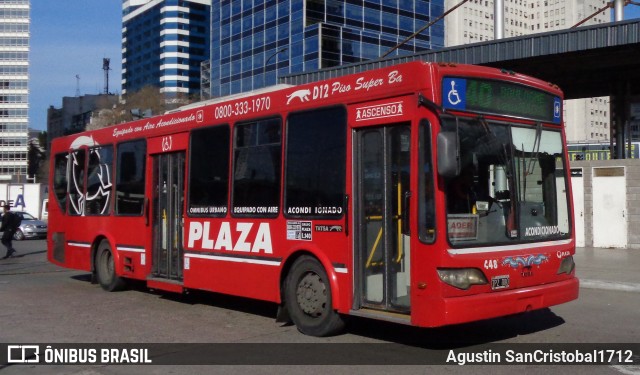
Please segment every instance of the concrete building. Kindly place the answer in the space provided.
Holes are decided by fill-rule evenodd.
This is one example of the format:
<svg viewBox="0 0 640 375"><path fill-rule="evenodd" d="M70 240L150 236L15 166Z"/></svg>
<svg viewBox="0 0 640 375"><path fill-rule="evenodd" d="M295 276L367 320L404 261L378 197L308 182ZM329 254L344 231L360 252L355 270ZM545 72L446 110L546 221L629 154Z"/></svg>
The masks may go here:
<svg viewBox="0 0 640 375"><path fill-rule="evenodd" d="M504 34L505 38L570 28L605 6L607 0L504 0ZM604 142L610 140L610 120L609 97L600 97L565 101L564 114L568 142ZM447 16L445 20L445 42L447 46L452 46L494 40L494 0L470 0L461 7ZM610 22L611 12L607 9L583 24L590 25ZM458 4L460 0L445 0L445 8L449 9Z"/></svg>
<svg viewBox="0 0 640 375"><path fill-rule="evenodd" d="M27 174L28 130L28 83L30 27L30 0L2 0L0 4L0 181L20 181L24 182Z"/></svg>
<svg viewBox="0 0 640 375"><path fill-rule="evenodd" d="M122 93L135 92L148 85L157 87L170 99L176 97L200 94L200 63L209 58L209 33L211 0L122 0L123 17L122 40Z"/></svg>
<svg viewBox="0 0 640 375"><path fill-rule="evenodd" d="M97 111L104 109L111 109L118 101L120 96L111 94L99 94L97 95L87 95L75 97L63 97L62 107L58 108L50 107L47 112L47 129L48 141L47 150L49 150L51 140L58 137L84 131L91 122Z"/></svg>
<svg viewBox="0 0 640 375"><path fill-rule="evenodd" d="M216 97L243 92L275 84L279 76L377 58L443 13L443 0L378 0L374 1L302 0L266 1L252 0L224 1L212 1L211 32L211 62L203 67L203 72L209 72L210 79L203 79L210 87L210 94L203 93L203 97ZM444 26L439 22L390 55L411 53L444 46Z"/></svg>
<svg viewBox="0 0 640 375"><path fill-rule="evenodd" d="M579 99L565 101L565 111L566 133L568 142L574 142L589 141L600 142L609 141L610 135L610 130L609 126L610 120L610 108L609 97L595 97L597 98Z"/></svg>

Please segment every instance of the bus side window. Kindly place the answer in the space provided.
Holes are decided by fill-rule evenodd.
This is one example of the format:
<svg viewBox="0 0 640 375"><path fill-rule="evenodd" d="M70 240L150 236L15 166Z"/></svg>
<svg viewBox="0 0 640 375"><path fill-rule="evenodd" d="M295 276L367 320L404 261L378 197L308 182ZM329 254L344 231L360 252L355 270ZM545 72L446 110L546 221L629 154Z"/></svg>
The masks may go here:
<svg viewBox="0 0 640 375"><path fill-rule="evenodd" d="M85 199L85 167L86 151L84 149L72 151L70 155L72 159L69 186L69 209L68 213L71 215L82 215L84 211Z"/></svg>
<svg viewBox="0 0 640 375"><path fill-rule="evenodd" d="M87 172L87 183L85 215L106 215L110 214L110 206L112 191L112 180L113 150L113 146L101 146L89 150L89 156Z"/></svg>
<svg viewBox="0 0 640 375"><path fill-rule="evenodd" d="M55 157L54 172L53 183L54 195L59 206L62 212L66 212L67 193L68 185L68 162L69 154L64 153L62 154L57 154Z"/></svg>
<svg viewBox="0 0 640 375"><path fill-rule="evenodd" d="M233 203L233 215L273 217L278 215L279 209L281 162L281 118L274 118L239 124L235 126L233 193L232 197Z"/></svg>
<svg viewBox="0 0 640 375"><path fill-rule="evenodd" d="M116 213L119 215L143 215L145 191L145 170L146 142L142 140L120 143L117 148L116 187Z"/></svg>
<svg viewBox="0 0 640 375"><path fill-rule="evenodd" d="M188 212L190 216L208 216L225 217L227 212L229 169L230 131L228 124L193 130L191 134L190 149L189 195Z"/></svg>
<svg viewBox="0 0 640 375"><path fill-rule="evenodd" d="M344 211L346 168L346 145L347 125L346 112L343 107L333 107L295 113L288 116L286 137L287 141L286 152L285 195L284 211L287 218L309 217L336 218L341 217Z"/></svg>

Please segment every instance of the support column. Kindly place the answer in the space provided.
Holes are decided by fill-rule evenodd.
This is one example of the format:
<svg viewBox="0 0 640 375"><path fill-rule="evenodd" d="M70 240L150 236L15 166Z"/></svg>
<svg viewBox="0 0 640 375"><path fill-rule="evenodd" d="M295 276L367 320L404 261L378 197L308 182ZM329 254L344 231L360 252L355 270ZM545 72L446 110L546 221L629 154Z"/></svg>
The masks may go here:
<svg viewBox="0 0 640 375"><path fill-rule="evenodd" d="M504 36L504 0L494 0L494 40L502 39Z"/></svg>
<svg viewBox="0 0 640 375"><path fill-rule="evenodd" d="M623 21L624 19L624 6L625 1L623 0L614 0L614 20L617 21Z"/></svg>
<svg viewBox="0 0 640 375"><path fill-rule="evenodd" d="M611 99L611 110L613 114L613 120L612 129L615 129L615 156L613 153L611 158L620 159L624 159L626 154L625 151L625 139L626 141L625 131L627 119L625 107L625 102L626 92L624 83L619 82L615 88L615 94Z"/></svg>

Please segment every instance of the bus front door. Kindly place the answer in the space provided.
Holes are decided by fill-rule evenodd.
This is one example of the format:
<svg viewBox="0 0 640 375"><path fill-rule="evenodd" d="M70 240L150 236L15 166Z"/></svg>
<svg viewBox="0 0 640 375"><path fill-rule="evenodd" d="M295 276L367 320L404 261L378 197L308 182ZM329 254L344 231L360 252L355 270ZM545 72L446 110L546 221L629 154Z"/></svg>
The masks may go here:
<svg viewBox="0 0 640 375"><path fill-rule="evenodd" d="M360 307L404 313L410 312L410 240L408 227L410 187L410 125L404 123L391 126L361 129L356 132L357 158L357 168L355 173L357 194L355 218L357 231L356 248L356 256L358 267L357 291L359 295Z"/></svg>
<svg viewBox="0 0 640 375"><path fill-rule="evenodd" d="M185 151L153 155L153 197L152 216L153 234L152 277L160 278L178 281L182 282L183 274L183 218Z"/></svg>

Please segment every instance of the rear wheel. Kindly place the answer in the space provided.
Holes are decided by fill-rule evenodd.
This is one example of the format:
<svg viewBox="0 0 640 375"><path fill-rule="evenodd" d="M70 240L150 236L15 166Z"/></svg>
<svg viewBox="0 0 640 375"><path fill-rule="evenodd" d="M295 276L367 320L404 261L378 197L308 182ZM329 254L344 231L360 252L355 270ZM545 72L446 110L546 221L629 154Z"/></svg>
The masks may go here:
<svg viewBox="0 0 640 375"><path fill-rule="evenodd" d="M25 236L23 232L19 229L14 233L13 239L14 238L16 240L24 240L25 238Z"/></svg>
<svg viewBox="0 0 640 375"><path fill-rule="evenodd" d="M95 267L98 281L103 289L111 292L121 290L125 287L125 282L123 278L117 276L115 272L115 263L111 248L107 240L102 240L98 247Z"/></svg>
<svg viewBox="0 0 640 375"><path fill-rule="evenodd" d="M335 334L342 330L344 326L344 322L338 313L333 310L331 290L327 275L323 267L315 258L308 256L302 256L296 260L292 266L285 283L285 303L291 318L300 332L312 336L327 336Z"/></svg>

